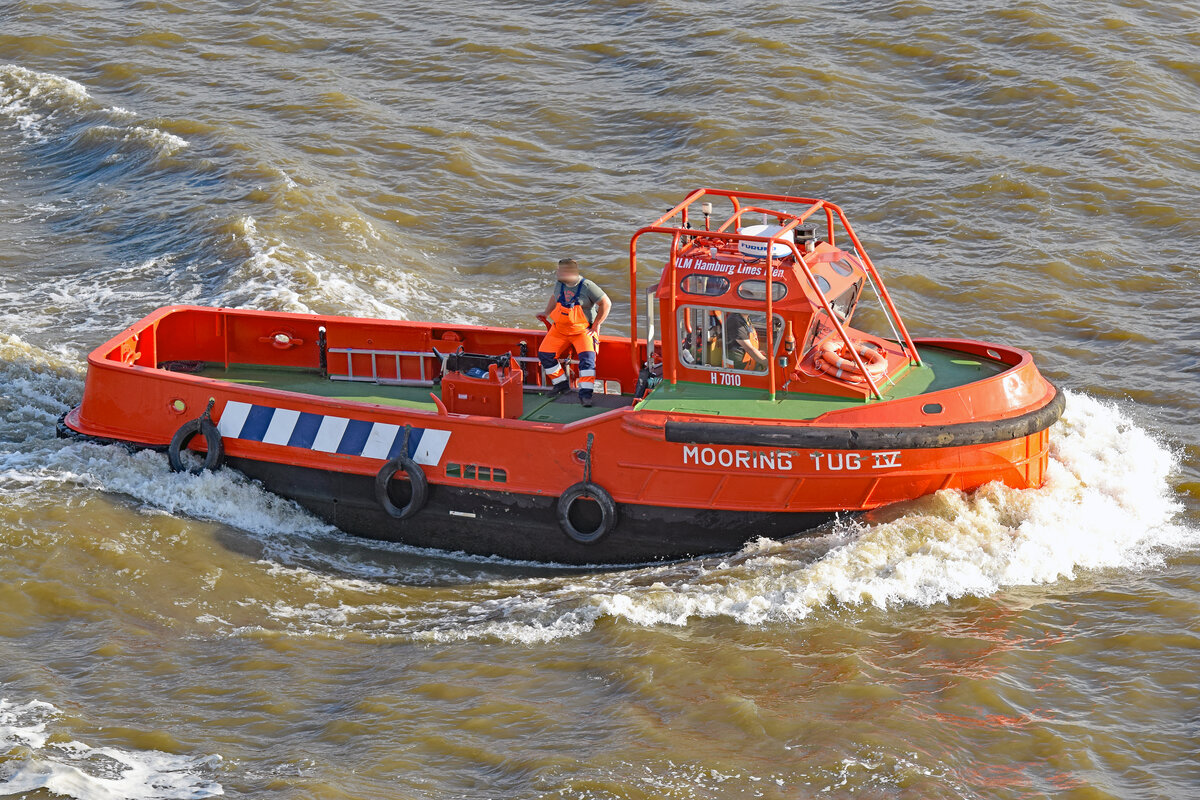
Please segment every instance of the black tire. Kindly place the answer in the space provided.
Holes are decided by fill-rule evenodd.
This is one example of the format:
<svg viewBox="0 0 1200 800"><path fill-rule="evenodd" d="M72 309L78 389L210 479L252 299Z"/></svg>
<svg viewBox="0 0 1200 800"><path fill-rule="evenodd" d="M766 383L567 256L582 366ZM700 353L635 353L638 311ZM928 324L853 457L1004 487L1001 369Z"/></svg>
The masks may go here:
<svg viewBox="0 0 1200 800"><path fill-rule="evenodd" d="M613 531L618 521L618 510L615 502L608 492L594 483L580 482L569 487L560 497L557 503L557 514L560 527L569 538L578 543L587 545L596 544ZM594 503L595 509L587 509L587 503Z"/></svg>
<svg viewBox="0 0 1200 800"><path fill-rule="evenodd" d="M167 450L168 462L172 472L187 472L196 476L205 470L216 471L220 469L224 461L223 440L216 426L206 415L184 423L175 433ZM203 436L207 449L203 463L189 469L182 460L182 452L198 434Z"/></svg>
<svg viewBox="0 0 1200 800"><path fill-rule="evenodd" d="M399 455L386 463L376 475L375 490L377 499L384 511L392 517L403 520L412 517L424 507L428 499L429 490L428 481L421 467L406 455ZM406 473L411 487L411 495L409 501L403 506L398 506L393 502L389 493L389 485L394 476L400 472Z"/></svg>

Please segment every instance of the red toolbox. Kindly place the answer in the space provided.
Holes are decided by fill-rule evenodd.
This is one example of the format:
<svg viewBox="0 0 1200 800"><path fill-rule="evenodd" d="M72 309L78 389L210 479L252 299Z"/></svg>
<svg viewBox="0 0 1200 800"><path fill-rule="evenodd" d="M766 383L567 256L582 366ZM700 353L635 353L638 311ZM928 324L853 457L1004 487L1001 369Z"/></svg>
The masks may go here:
<svg viewBox="0 0 1200 800"><path fill-rule="evenodd" d="M513 419L519 418L523 412L523 370L513 365L502 371L496 364L489 364L487 377L473 378L459 371L448 372L443 376L441 398L448 412L460 414L470 414Z"/></svg>

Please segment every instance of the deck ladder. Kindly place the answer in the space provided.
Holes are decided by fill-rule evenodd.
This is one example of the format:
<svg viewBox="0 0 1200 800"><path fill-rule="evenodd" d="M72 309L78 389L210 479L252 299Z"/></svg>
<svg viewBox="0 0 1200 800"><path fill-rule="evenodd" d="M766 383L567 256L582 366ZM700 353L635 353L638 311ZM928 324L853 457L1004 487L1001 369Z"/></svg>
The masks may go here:
<svg viewBox="0 0 1200 800"><path fill-rule="evenodd" d="M438 357L431 351L405 351L350 348L328 348L328 354L341 354L346 356L347 374L329 374L330 380L374 383L379 385L431 387L435 384L430 376L436 369L427 369L426 359L437 361ZM525 390L539 392L549 390L550 382L544 368L536 356L517 356L512 359L521 364L527 381L522 385ZM419 375L415 377L403 377L401 358L418 358ZM354 373L354 356L370 356L370 374ZM395 378L384 378L379 376L379 359L393 359ZM540 372L541 383L529 383L529 377ZM573 358L562 361L571 365L578 365L578 360ZM538 366L536 373L527 368L531 364Z"/></svg>

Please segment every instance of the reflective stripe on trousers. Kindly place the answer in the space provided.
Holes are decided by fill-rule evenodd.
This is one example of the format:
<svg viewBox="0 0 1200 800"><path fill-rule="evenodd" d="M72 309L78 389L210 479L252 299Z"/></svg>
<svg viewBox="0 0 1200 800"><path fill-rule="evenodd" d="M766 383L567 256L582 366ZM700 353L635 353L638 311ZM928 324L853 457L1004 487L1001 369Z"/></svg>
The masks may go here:
<svg viewBox="0 0 1200 800"><path fill-rule="evenodd" d="M549 331L538 348L539 360L552 384L558 384L566 380L566 373L558 362L558 358L569 354L572 349L578 354L579 364L579 375L578 386L581 397L588 397L592 393L595 376L597 337L589 332L568 336L561 334L556 328Z"/></svg>
<svg viewBox="0 0 1200 800"><path fill-rule="evenodd" d="M562 366L553 355L543 353L539 353L539 359L546 370L547 377L555 384L565 381L567 377L565 371ZM548 365L547 361L551 362Z"/></svg>

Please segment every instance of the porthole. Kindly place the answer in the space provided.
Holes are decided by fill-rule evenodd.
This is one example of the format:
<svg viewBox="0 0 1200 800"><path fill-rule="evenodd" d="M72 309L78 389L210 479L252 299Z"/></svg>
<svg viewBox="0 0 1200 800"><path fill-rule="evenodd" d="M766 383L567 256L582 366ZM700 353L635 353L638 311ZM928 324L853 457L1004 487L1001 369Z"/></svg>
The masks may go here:
<svg viewBox="0 0 1200 800"><path fill-rule="evenodd" d="M686 276L681 280L680 287L681 291L687 294L715 297L725 294L729 289L730 283L727 277L694 274Z"/></svg>
<svg viewBox="0 0 1200 800"><path fill-rule="evenodd" d="M766 299L766 282L762 280L745 280L738 285L737 295L743 299L762 301ZM772 300L777 303L787 295L787 286L780 281L772 281Z"/></svg>

